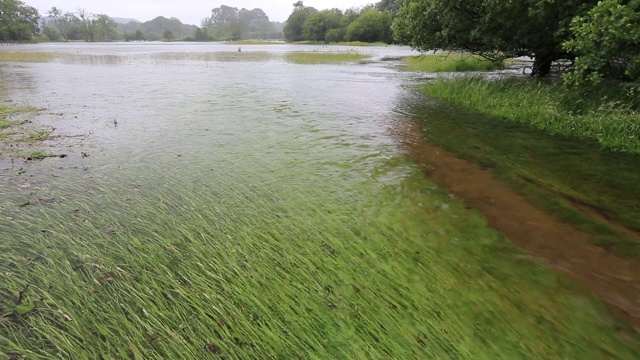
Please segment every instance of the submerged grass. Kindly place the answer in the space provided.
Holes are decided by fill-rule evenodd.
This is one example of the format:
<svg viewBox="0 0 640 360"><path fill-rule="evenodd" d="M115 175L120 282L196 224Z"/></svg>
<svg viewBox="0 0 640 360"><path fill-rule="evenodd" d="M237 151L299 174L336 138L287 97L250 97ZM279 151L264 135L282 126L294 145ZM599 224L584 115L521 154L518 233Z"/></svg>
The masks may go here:
<svg viewBox="0 0 640 360"><path fill-rule="evenodd" d="M0 61L15 62L45 62L50 61L54 59L60 55L54 53L40 52L6 52L0 51Z"/></svg>
<svg viewBox="0 0 640 360"><path fill-rule="evenodd" d="M440 78L425 86L425 92L431 96L444 99L508 121L524 124L547 132L596 141L603 146L615 150L636 154L640 154L640 111L633 107L639 105L613 97L608 97L606 93L581 95L567 89L563 85L513 78L496 81L475 77L464 77L452 79Z"/></svg>
<svg viewBox="0 0 640 360"><path fill-rule="evenodd" d="M371 47L386 47L389 45L383 42L373 42L373 43L357 41L352 41L350 42L343 42L333 43L331 44L342 46L350 46Z"/></svg>
<svg viewBox="0 0 640 360"><path fill-rule="evenodd" d="M224 44L231 45L279 45L286 44L285 42L278 40L259 40L253 39L255 40L246 40L232 41L228 41L224 42Z"/></svg>
<svg viewBox="0 0 640 360"><path fill-rule="evenodd" d="M355 62L367 59L370 55L357 52L358 51L332 52L317 52L306 52L286 53L284 56L285 61L297 64L335 64L347 62Z"/></svg>
<svg viewBox="0 0 640 360"><path fill-rule="evenodd" d="M152 179L162 185L134 190L120 181L98 183L85 195L46 207L17 206L0 219L0 280L0 352L36 359L52 358L203 359L217 356L233 359L260 358L456 358L460 359L529 358L607 358L634 359L640 355L635 334L627 334L627 341L616 335L625 329L609 317L601 304L552 271L533 264L488 226L480 215L470 212L425 181L418 169L408 171L404 160L396 160L373 176L383 178L403 168L404 178L396 187L375 181L364 183L346 194L331 188L279 185L283 182L263 181L257 186L234 179L192 182L156 174Z"/></svg>
<svg viewBox="0 0 640 360"><path fill-rule="evenodd" d="M509 60L499 61L491 61L475 55L460 53L449 53L447 54L439 54L423 55L405 58L403 61L403 68L408 71L427 72L454 72L477 71L491 71L504 69Z"/></svg>
<svg viewBox="0 0 640 360"><path fill-rule="evenodd" d="M35 160L39 160L57 155L32 148L42 142L51 139L52 128L41 128L33 129L27 121L15 120L9 118L13 115L38 111L38 109L30 106L23 106L19 107L13 106L0 105L0 160L7 154L12 157L21 157Z"/></svg>
<svg viewBox="0 0 640 360"><path fill-rule="evenodd" d="M637 200L640 196L640 173L637 168L638 156L598 148L597 144L561 135L551 136L546 132L535 129L520 119L505 123L504 118L480 114L465 107L453 108L447 103L426 99L429 103L416 106L414 110L417 116L424 118L424 131L429 141L438 144L464 158L472 160L497 175L501 180L526 197L535 205L552 213L561 220L569 223L590 234L593 243L621 255L640 259L640 241L622 227L640 233L640 204ZM481 94L468 94L462 84L469 83L472 89L476 81L484 85L484 80L461 79L456 81L438 80L435 85L454 84L448 91L454 91L460 102L466 101L461 97L474 98L472 102L480 107L494 104L497 110L501 110L500 97L518 97L523 108L514 106L512 114L543 111L536 108L535 94L511 94L508 84L501 83L510 95L498 95L496 99L488 93ZM548 100L549 93L541 95Z"/></svg>

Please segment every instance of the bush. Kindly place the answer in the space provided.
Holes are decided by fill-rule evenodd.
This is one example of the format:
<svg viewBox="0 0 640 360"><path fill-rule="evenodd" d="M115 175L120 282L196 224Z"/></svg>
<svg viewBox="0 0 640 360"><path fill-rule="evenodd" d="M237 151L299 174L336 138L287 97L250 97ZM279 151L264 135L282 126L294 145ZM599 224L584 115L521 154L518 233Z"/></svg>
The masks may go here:
<svg viewBox="0 0 640 360"><path fill-rule="evenodd" d="M576 53L575 67L573 72L565 75L567 83L575 86L592 87L608 79L622 81L632 94L640 91L640 25L640 0L623 1L619 0L602 0L584 16L574 18L571 25L573 38L564 44L565 48Z"/></svg>

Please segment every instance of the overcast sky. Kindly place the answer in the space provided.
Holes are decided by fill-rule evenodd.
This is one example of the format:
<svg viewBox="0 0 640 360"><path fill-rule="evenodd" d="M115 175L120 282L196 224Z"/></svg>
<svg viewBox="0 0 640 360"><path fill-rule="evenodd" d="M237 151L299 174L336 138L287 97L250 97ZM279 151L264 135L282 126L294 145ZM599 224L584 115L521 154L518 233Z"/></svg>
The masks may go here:
<svg viewBox="0 0 640 360"><path fill-rule="evenodd" d="M104 14L114 17L127 18L134 18L142 22L150 20L158 16L171 17L176 17L184 23L199 25L202 19L209 16L213 8L219 7L224 4L232 7L252 9L261 8L269 17L273 21L285 21L293 10L293 4L297 0L212 0L131 0L84 1L80 0L21 0L25 3L38 9L41 15L45 15L47 10L55 6L66 12L74 12L80 7L91 13ZM303 4L319 9L338 8L344 10L351 7L357 7L376 2L378 0L306 0Z"/></svg>

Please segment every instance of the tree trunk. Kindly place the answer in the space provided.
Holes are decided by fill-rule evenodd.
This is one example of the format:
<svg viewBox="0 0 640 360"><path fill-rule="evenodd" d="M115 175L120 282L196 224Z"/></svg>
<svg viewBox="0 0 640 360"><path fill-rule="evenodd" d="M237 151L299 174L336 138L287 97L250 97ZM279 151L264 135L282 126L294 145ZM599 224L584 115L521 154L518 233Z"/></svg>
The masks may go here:
<svg viewBox="0 0 640 360"><path fill-rule="evenodd" d="M551 71L552 61L556 60L554 55L550 53L541 52L537 52L534 61L533 68L531 76L541 78L545 77L549 75Z"/></svg>

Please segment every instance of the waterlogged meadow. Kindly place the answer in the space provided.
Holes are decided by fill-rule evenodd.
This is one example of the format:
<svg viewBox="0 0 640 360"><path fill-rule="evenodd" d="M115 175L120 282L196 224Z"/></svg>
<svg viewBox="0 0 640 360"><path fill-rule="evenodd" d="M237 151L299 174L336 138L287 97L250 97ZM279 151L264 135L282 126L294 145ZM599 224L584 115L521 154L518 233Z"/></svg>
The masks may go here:
<svg viewBox="0 0 640 360"><path fill-rule="evenodd" d="M390 130L408 119L396 114L408 94L402 85L414 80L380 63L309 66L268 59L257 61L185 60L179 44L150 55L153 47L138 45L122 49L81 47L75 50L91 52L96 59L1 66L0 71L11 85L2 97L33 99L33 106L51 109L34 116L33 122L55 126L57 132L87 136L50 144L49 151L68 156L36 162L0 160L0 353L8 357L47 358L227 359L306 358L457 358L461 359L528 358L638 358L638 337L612 317L600 302L560 275L535 263L487 225L483 217L427 180L420 169L402 154ZM405 52L390 47L371 55L373 59ZM97 60L118 52L119 62Z"/></svg>

